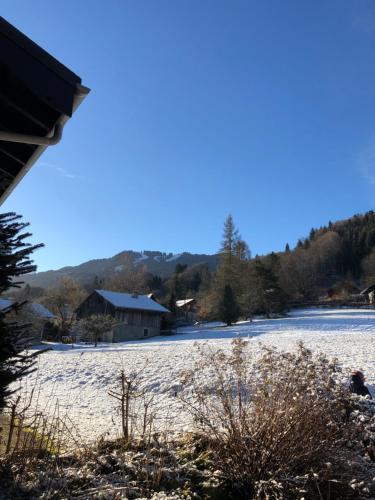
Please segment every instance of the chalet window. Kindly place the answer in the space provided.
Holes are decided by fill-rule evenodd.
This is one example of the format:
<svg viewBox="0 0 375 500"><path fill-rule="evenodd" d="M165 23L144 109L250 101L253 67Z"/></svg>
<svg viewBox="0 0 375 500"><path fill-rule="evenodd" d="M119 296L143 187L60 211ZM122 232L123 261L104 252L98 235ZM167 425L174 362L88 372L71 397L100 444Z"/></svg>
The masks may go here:
<svg viewBox="0 0 375 500"><path fill-rule="evenodd" d="M144 333L144 337L147 337L148 335L148 329L146 328L145 327L143 331Z"/></svg>

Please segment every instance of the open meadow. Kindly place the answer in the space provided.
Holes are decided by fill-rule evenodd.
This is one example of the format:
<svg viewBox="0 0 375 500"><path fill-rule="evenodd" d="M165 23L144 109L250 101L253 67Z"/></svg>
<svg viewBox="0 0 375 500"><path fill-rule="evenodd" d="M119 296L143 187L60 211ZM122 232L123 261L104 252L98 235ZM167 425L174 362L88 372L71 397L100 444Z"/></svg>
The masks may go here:
<svg viewBox="0 0 375 500"><path fill-rule="evenodd" d="M324 353L330 358L337 357L341 365L348 371L358 368L365 372L369 388L375 396L375 311L368 309L310 309L292 311L287 317L279 319L256 319L252 323L246 322L229 327L212 324L180 329L177 335L115 344L101 344L96 348L91 345L74 345L48 344L53 349L40 356L37 370L23 382L23 394L35 386L36 390L33 399L33 406L50 416L58 410L60 417L65 417L75 437L83 441L92 441L101 435L116 436L120 431L120 418L117 408L117 401L109 396L108 391L115 389L120 371L127 373L142 371L139 377L142 386L153 399L156 427L173 431L188 429L192 422L180 405L180 396L187 397L191 389L188 383L181 385L180 378L182 370L192 367L198 355L197 348L204 343L208 349L228 349L233 338L240 336L250 342L254 359L260 354L262 345L274 346L282 350L293 350L299 341L303 341L308 348Z"/></svg>

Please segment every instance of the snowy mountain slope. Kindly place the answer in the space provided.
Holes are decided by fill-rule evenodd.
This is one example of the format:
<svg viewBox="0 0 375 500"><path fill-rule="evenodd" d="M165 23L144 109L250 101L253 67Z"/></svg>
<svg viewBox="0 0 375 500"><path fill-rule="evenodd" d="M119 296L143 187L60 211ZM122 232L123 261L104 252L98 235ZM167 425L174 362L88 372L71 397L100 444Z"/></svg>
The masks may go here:
<svg viewBox="0 0 375 500"><path fill-rule="evenodd" d="M91 260L76 266L70 266L59 269L27 275L22 279L31 286L46 288L53 287L64 277L70 277L79 281L83 284L92 284L95 278L103 278L114 272L119 272L130 265L140 265L145 266L148 271L162 277L166 277L172 274L177 264L187 264L188 266L205 263L212 270L216 269L218 261L218 255L194 254L186 252L180 254L164 253L157 251L146 251L142 252L124 251L110 258Z"/></svg>
<svg viewBox="0 0 375 500"><path fill-rule="evenodd" d="M238 335L250 340L256 353L260 352L260 344L273 345L285 350L293 350L297 342L303 340L308 347L325 353L330 357L337 357L346 369L360 368L364 370L370 390L375 394L375 311L352 309L316 309L295 311L287 318L275 320L257 320L252 323L242 323L229 327L211 325L181 329L178 335L171 337L158 337L143 341L101 345L97 348L86 346L71 346L54 345L54 350L42 355L39 359L39 370L27 378L27 385L30 389L37 382L39 389L39 408L48 413L52 413L58 400L61 415L65 412L74 423L83 439L90 440L103 433L117 434L120 423L114 400L108 396L108 390L113 388L120 369L135 370L145 367L142 375L150 393L155 395L158 417L157 423L161 427L171 429L189 428L191 424L188 416L181 410L176 392L181 389L188 394L190 387L179 387L179 374L192 364L197 355L195 343L207 342L210 347L229 348L232 339Z"/></svg>

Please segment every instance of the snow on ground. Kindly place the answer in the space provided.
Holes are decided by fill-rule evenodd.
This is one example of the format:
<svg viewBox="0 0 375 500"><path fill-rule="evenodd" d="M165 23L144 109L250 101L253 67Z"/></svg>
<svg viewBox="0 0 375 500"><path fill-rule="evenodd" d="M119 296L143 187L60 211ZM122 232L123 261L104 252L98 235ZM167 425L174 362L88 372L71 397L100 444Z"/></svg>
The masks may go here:
<svg viewBox="0 0 375 500"><path fill-rule="evenodd" d="M138 264L139 263L145 260L148 260L149 258L149 256L145 254L142 252L141 252L139 257L137 257L134 261L134 263Z"/></svg>
<svg viewBox="0 0 375 500"><path fill-rule="evenodd" d="M166 262L170 262L174 261L178 259L182 256L182 253L177 253L179 254L174 254L170 257L166 259Z"/></svg>
<svg viewBox="0 0 375 500"><path fill-rule="evenodd" d="M60 415L65 412L76 426L82 440L92 440L105 433L116 435L119 429L119 417L117 413L115 400L109 397L108 390L114 387L116 377L121 369L128 371L144 368L142 375L147 381L148 389L154 394L158 409L159 425L168 429L177 429L189 426L189 418L181 412L176 395L181 370L190 367L197 354L195 343L207 342L212 347L229 348L232 339L238 335L249 340L257 351L261 344L272 345L284 350L293 350L299 340L303 340L306 346L336 358L348 369L359 368L365 372L368 386L375 397L375 310L345 309L311 309L294 311L286 318L269 320L259 319L252 322L243 322L230 327L214 324L181 328L177 335L169 337L157 337L147 340L126 342L117 344L102 344L96 348L86 345L69 345L49 344L54 349L39 357L38 370L26 379L29 388L38 383L38 407L51 415L58 400Z"/></svg>

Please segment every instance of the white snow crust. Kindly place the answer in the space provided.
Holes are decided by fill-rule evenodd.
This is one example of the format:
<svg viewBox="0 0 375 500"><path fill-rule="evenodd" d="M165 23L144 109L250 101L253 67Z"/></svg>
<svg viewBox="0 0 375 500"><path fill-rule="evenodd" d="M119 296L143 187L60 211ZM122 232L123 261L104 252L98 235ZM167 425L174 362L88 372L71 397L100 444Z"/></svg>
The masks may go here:
<svg viewBox="0 0 375 500"><path fill-rule="evenodd" d="M182 256L182 253L177 253L179 254L175 254L170 257L166 259L166 262L170 262L174 261L178 259Z"/></svg>
<svg viewBox="0 0 375 500"><path fill-rule="evenodd" d="M137 295L126 293L120 292L116 292L104 290L94 290L101 296L116 307L121 308L133 309L137 310L152 311L163 313L170 312L165 307L151 299L148 295Z"/></svg>
<svg viewBox="0 0 375 500"><path fill-rule="evenodd" d="M348 372L352 369L362 369L365 373L370 391L375 395L375 310L355 309L311 309L293 311L288 317L274 320L256 319L252 323L243 322L227 328L217 323L181 328L176 336L154 338L142 341L133 341L116 344L101 344L96 348L89 345L73 345L49 344L52 350L39 356L38 370L23 381L29 389L37 383L38 408L51 415L58 400L60 415L66 413L82 439L86 441L92 440L103 434L118 435L120 421L115 402L108 394L108 390L114 388L116 376L123 367L127 372L145 367L142 374L149 392L155 395L155 401L158 407L158 424L168 430L189 428L191 421L182 411L175 393L180 390L179 377L181 370L191 367L197 356L197 343L207 342L210 347L228 349L233 338L238 335L249 340L257 353L261 344L272 345L284 350L294 350L298 341L302 341L315 351L323 352L330 357L337 357ZM189 391L189 387L183 387L182 391Z"/></svg>
<svg viewBox="0 0 375 500"><path fill-rule="evenodd" d="M134 261L135 264L137 264L145 260L148 260L149 258L150 257L142 252L139 257L137 257Z"/></svg>

